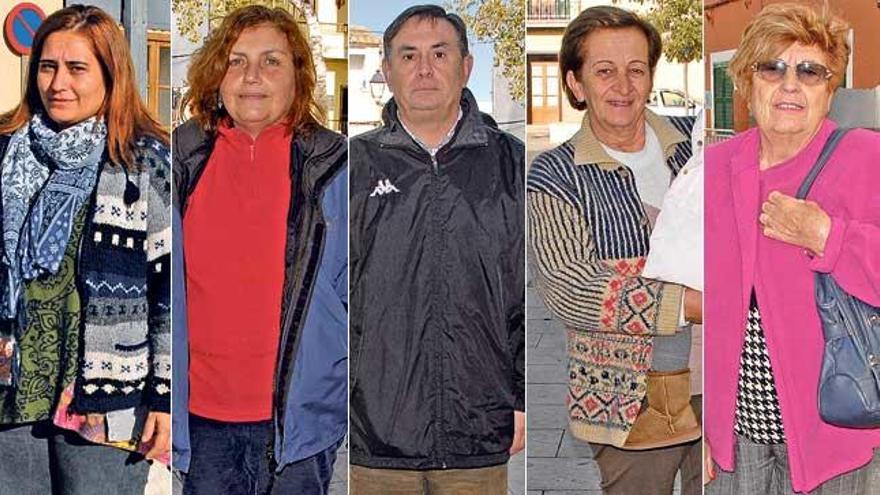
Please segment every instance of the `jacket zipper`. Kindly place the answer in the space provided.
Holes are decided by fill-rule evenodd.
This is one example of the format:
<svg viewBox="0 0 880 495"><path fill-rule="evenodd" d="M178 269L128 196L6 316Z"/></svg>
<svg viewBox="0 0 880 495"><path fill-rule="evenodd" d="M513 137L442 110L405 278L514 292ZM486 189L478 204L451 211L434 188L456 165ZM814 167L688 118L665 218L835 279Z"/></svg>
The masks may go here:
<svg viewBox="0 0 880 495"><path fill-rule="evenodd" d="M437 354L438 392L437 406L435 406L435 415L436 425L435 441L437 444L437 451L435 454L435 461L440 463L440 469L447 469L446 454L445 449L442 444L443 440L443 432L442 403L443 399L442 388L442 353L439 349L439 345L442 341L442 336L438 330L437 335ZM379 143L380 149L397 149L411 156L416 155L420 162L424 163L424 156L428 154L432 172L432 182L435 188L440 175L437 155L440 151L439 149L433 155L423 148L419 147L418 149L422 153L414 152L413 148L408 146L388 145ZM431 229L439 235L439 231L432 221ZM436 297L436 289L432 289L432 297ZM436 245L436 241L431 244Z"/></svg>
<svg viewBox="0 0 880 495"><path fill-rule="evenodd" d="M267 455L270 463L270 468L273 474L277 466L277 460L275 456L275 441L277 436L283 443L284 431L284 417L280 413L285 406L284 391L285 384L281 382L282 364L289 328L292 322L294 308L296 304L294 290L295 282L291 281L291 287L285 287L285 291L290 293L287 299L287 306L282 308L282 317L277 354L273 376L273 397L272 412L273 434L269 443ZM297 190L296 173L291 176L291 196L289 209L295 207L295 195L302 192ZM293 230L298 233L306 223L305 218L305 209L306 201L300 207L303 213L299 214ZM289 239L290 226L286 224L286 244ZM287 264L285 259L285 282L287 279ZM296 157L291 153L291 168ZM290 360L296 360L294 355ZM294 247L294 254L298 249Z"/></svg>
<svg viewBox="0 0 880 495"><path fill-rule="evenodd" d="M436 438L437 444L437 461L440 461L440 469L448 469L447 458L447 454L444 443L442 408L443 404L444 396L442 388L443 384L443 357L442 352L439 348L442 344L442 335L438 333L438 347L439 358L437 359L439 376L438 405L436 412L436 416L438 427ZM439 162L437 156L442 151L448 148L448 144L433 154L426 152L429 156L435 183L439 176ZM391 146L380 144L380 148L397 148L405 151L411 148L399 146ZM481 144L474 147L484 147L488 144ZM437 235L440 236L440 229L437 229ZM436 298L436 290L434 296Z"/></svg>
<svg viewBox="0 0 880 495"><path fill-rule="evenodd" d="M272 418L277 436L283 440L284 434L284 417L281 413L286 407L287 394L286 389L289 383L282 383L281 378L285 347L290 328L293 324L293 316L297 302L295 288L292 284L289 289L288 306L283 309L283 314L280 339L274 375ZM308 284L307 302L311 300L324 251L323 231L318 232L319 225L314 225L314 219L319 212L323 215L320 202L320 196L317 191L313 191L312 196L302 203L301 208L306 208L311 201L311 216L307 221L303 215L294 227L293 232L300 232L304 225L313 225L309 240L304 241L311 251L318 242L318 250L313 256L316 263L311 282L307 281L305 277L308 273L303 274L303 285ZM301 332L295 334L291 347L292 354L288 366L292 370L295 363ZM267 453L273 473L277 465L274 453L275 436L274 434ZM334 178L340 170L331 168L324 172ZM307 303L299 322L304 322L309 308ZM312 259L312 255L307 255L307 259ZM298 192L292 190L291 195ZM306 262L306 268L311 263Z"/></svg>
<svg viewBox="0 0 880 495"><path fill-rule="evenodd" d="M279 437L283 440L285 434L284 427L284 415L279 414L285 410L288 395L286 390L290 382L281 380L282 364L287 346L284 345L288 338L293 322L293 316L297 302L293 286L291 290L288 306L285 310L279 345L279 351L276 360L276 367L274 392L279 401L273 407L273 417ZM325 233L313 231L310 241L311 250L318 243L318 250L315 254L316 265L311 281L308 285L308 292L306 296L306 301L311 301L316 283L317 274L324 251L325 244L323 240ZM290 346L290 356L288 367L292 371L298 353L301 331L297 331ZM304 323L309 308L307 303L300 318L300 324ZM274 457L274 447L270 452L270 459L273 463L273 472L277 461Z"/></svg>
<svg viewBox="0 0 880 495"><path fill-rule="evenodd" d="M444 376L443 357L443 333L437 327L437 350L438 354L437 365L438 383L439 381L438 394L437 422L438 427L437 449L442 469L447 469L447 454L445 446L445 436L444 432L445 422L443 415L443 407L445 398L443 388ZM439 228L439 220L432 223L432 228L434 228L437 237L433 245L439 245L441 252L439 258L442 263L443 256L443 242L437 242L442 239L442 229ZM433 167L435 188L440 175L437 154L438 156L440 150L436 150L433 154L429 153ZM439 287L435 285L432 297L438 298ZM436 280L440 275L435 273L435 284L440 285ZM441 306L437 304L432 304L433 307L440 308ZM439 190L437 196L439 199Z"/></svg>

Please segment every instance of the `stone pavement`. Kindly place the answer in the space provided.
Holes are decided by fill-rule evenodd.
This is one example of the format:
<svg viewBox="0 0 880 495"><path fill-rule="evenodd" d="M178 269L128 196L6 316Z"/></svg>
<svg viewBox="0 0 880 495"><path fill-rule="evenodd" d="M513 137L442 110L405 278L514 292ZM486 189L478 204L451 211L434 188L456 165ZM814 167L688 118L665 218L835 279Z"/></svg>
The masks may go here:
<svg viewBox="0 0 880 495"><path fill-rule="evenodd" d="M564 402L566 394L566 371L565 330L559 322L553 320L531 283L527 290L527 370L528 452L527 471L528 495L571 495L600 494L600 478L597 466L591 457L591 450L587 444L573 438L567 428L567 414Z"/></svg>
<svg viewBox="0 0 880 495"><path fill-rule="evenodd" d="M526 457L525 452L520 452L509 461L508 468L508 495L526 495ZM527 432L527 443L529 439Z"/></svg>

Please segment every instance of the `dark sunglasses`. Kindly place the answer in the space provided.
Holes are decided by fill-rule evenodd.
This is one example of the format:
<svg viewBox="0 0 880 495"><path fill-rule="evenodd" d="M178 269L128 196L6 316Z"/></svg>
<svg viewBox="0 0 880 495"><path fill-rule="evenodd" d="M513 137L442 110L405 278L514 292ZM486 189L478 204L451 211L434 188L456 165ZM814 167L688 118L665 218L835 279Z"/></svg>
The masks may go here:
<svg viewBox="0 0 880 495"><path fill-rule="evenodd" d="M815 85L823 82L829 79L833 73L826 67L815 62L803 61L794 66L795 72L798 80L805 85ZM778 59L772 61L758 62L752 65L752 70L757 73L759 77L768 82L778 82L783 79L790 65L784 61Z"/></svg>

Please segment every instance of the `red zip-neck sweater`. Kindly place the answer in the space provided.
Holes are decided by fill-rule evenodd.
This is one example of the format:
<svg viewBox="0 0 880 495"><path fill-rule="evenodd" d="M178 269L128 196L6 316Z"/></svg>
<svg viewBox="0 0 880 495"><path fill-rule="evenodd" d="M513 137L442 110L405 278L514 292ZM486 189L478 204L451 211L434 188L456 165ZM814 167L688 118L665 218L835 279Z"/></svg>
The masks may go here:
<svg viewBox="0 0 880 495"><path fill-rule="evenodd" d="M190 413L211 419L230 422L261 421L271 419L273 378L279 339L287 219L290 200L290 146L292 137L280 123L264 129L255 139L237 128L220 126L215 146L201 178L190 197L184 224L184 248L186 265L190 370Z"/></svg>

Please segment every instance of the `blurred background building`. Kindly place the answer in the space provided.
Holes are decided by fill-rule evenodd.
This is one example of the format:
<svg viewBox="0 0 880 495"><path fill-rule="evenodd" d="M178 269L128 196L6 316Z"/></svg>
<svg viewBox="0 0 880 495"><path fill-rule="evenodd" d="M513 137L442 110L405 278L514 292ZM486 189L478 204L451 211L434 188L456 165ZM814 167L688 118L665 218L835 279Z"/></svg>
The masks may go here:
<svg viewBox="0 0 880 495"><path fill-rule="evenodd" d="M352 25L349 35L349 76L351 84L349 94L350 112L349 132L351 136L363 133L381 125L381 112L382 106L390 97L390 93L387 89L384 77L380 69L383 55L381 35L374 32L363 26Z"/></svg>

